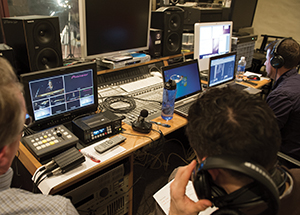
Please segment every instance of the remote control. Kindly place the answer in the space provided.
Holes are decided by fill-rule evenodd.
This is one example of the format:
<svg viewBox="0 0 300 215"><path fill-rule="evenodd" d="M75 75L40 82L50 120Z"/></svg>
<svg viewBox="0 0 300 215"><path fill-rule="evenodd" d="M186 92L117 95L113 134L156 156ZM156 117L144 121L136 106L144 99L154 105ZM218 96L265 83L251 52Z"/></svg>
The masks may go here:
<svg viewBox="0 0 300 215"><path fill-rule="evenodd" d="M94 147L94 148L97 152L102 153L106 151L116 145L126 140L127 139L123 136L121 135L117 135L113 137L103 142L102 142Z"/></svg>

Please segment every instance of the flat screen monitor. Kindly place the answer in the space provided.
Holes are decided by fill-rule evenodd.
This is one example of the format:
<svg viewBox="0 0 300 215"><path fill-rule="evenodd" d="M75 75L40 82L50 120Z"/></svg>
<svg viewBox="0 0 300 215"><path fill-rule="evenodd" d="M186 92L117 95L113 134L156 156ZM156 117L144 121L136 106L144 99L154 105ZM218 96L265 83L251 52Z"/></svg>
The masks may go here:
<svg viewBox="0 0 300 215"><path fill-rule="evenodd" d="M70 121L75 117L85 113L89 113L97 110L98 104L97 81L97 68L96 63L84 63L76 65L61 67L29 73L21 74L20 78L21 82L24 86L24 93L28 114L32 116L35 128L45 128L68 121Z"/></svg>
<svg viewBox="0 0 300 215"><path fill-rule="evenodd" d="M230 9L229 20L231 20L233 23L233 32L236 33L240 30L239 29L248 27L252 27L252 25L256 9L257 3L258 0L232 0Z"/></svg>
<svg viewBox="0 0 300 215"><path fill-rule="evenodd" d="M132 0L128 1L120 0L79 0L80 35L81 37L81 50L82 58L108 57L118 55L127 54L134 52L147 50L149 46L149 39L151 15L151 0Z"/></svg>
<svg viewBox="0 0 300 215"><path fill-rule="evenodd" d="M229 53L231 50L232 25L231 20L225 22L215 22L195 23L194 28L194 59L198 59L200 71L208 70L209 62L209 58L217 55Z"/></svg>
<svg viewBox="0 0 300 215"><path fill-rule="evenodd" d="M211 87L223 84L231 81L235 79L235 70L236 56L236 52L232 52L227 54L215 56L210 58L209 74L208 83L208 87Z"/></svg>

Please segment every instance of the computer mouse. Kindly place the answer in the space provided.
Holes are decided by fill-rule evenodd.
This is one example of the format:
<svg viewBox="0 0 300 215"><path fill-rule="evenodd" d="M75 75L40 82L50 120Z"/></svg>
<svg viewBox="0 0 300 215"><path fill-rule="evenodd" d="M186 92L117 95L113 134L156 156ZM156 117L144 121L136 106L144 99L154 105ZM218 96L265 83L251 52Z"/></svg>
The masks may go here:
<svg viewBox="0 0 300 215"><path fill-rule="evenodd" d="M250 75L246 77L251 80L258 81L260 80L260 77L256 75Z"/></svg>

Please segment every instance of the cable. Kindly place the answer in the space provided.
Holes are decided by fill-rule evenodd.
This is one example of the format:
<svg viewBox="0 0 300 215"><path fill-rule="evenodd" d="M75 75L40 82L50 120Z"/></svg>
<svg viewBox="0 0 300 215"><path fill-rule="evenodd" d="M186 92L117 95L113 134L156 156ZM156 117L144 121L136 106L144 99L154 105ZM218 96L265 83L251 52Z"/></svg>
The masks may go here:
<svg viewBox="0 0 300 215"><path fill-rule="evenodd" d="M104 107L112 112L117 113L127 113L135 109L136 108L136 104L133 98L128 96L124 96L120 95L122 96L115 96L107 97L102 103L102 104ZM116 108L112 106L114 104L118 102L128 103L126 104L130 105L125 107L120 107Z"/></svg>
<svg viewBox="0 0 300 215"><path fill-rule="evenodd" d="M151 139L152 143L153 142L155 141L150 137L145 135L139 135L128 133L124 133L122 130L121 132L122 134L131 135L132 136L145 137Z"/></svg>

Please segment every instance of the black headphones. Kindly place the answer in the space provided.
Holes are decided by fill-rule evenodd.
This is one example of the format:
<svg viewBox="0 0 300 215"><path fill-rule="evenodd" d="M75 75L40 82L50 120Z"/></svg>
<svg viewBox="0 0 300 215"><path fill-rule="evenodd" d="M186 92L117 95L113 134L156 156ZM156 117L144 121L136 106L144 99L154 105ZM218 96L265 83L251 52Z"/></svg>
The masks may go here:
<svg viewBox="0 0 300 215"><path fill-rule="evenodd" d="M279 55L277 51L280 45L283 41L287 39L288 38L284 38L280 40L274 45L274 46L271 52L272 59L271 57L270 62L272 67L273 65L273 67L279 69L277 68L281 68L284 64L284 59L280 54Z"/></svg>
<svg viewBox="0 0 300 215"><path fill-rule="evenodd" d="M279 204L279 195L278 188L275 184L270 175L262 166L244 160L240 158L229 155L218 155L209 157L201 163L196 165L195 169L192 175L192 179L195 191L199 199L207 199L220 209L213 213L214 215L225 214L230 214L234 215L243 214L237 209L240 209L255 206L262 203L267 203L267 209L260 214L268 214L277 215ZM225 190L214 183L211 176L207 170L216 168L232 170L242 173L255 181L229 194L227 194Z"/></svg>

